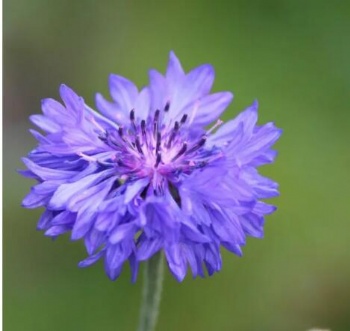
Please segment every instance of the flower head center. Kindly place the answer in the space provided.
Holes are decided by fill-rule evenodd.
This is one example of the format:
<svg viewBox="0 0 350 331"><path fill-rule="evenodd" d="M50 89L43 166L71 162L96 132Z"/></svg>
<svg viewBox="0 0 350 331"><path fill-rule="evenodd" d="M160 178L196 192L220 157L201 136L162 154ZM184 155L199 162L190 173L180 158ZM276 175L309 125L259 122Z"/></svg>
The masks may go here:
<svg viewBox="0 0 350 331"><path fill-rule="evenodd" d="M213 150L209 150L204 148L208 136L213 128L207 132L192 136L187 125L188 115L184 114L179 120L165 124L163 120L165 113L169 110L168 102L163 114L158 110L155 111L153 116L147 119L137 120L135 116L135 111L131 110L129 115L130 121L129 125L125 128L120 126L118 130L104 132L99 138L115 151L114 161L116 166L121 174L135 175L139 177L152 177L159 175L166 177L171 177L179 173L190 173L195 169L202 167L212 160L213 156L218 154ZM220 120L214 127L222 123Z"/></svg>

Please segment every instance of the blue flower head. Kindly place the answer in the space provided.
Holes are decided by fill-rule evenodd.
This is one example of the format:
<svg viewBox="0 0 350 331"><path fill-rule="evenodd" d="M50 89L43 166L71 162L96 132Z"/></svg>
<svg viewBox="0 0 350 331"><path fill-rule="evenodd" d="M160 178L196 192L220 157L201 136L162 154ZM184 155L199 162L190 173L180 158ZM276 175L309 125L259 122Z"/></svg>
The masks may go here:
<svg viewBox="0 0 350 331"><path fill-rule="evenodd" d="M278 185L273 181L260 175L255 168L273 161L277 153L271 148L282 132L271 123L261 126L257 125L257 103L255 102L234 119L225 123L218 119L233 98L230 92L210 93L214 78L213 66L203 64L186 74L175 54L171 52L166 75L151 69L149 85L140 90L130 81L120 76L110 75L109 85L112 102L97 93L96 100L98 113L85 104L83 99L64 84L60 89L62 104L52 99L43 99L42 104L43 115L31 115L31 120L44 134L31 130L39 145L23 160L27 168L22 174L38 181L22 202L25 208L45 207L37 227L53 238L70 231L72 240L84 239L88 257L79 263L79 267L86 267L103 258L106 274L113 280L118 277L126 260L130 263L133 281L137 276L139 263L150 258L160 250L164 251L169 269L178 281L183 281L189 265L194 277L204 275L204 267L210 276L221 269L221 246L240 256L246 236L263 237L264 216L273 212L276 208L259 200L278 196Z"/></svg>

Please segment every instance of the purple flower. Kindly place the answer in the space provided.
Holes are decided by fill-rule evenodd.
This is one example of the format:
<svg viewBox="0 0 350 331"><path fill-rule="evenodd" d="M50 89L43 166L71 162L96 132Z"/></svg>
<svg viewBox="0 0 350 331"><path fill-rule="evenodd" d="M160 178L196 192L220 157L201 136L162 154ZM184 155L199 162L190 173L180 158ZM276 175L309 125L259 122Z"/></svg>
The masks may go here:
<svg viewBox="0 0 350 331"><path fill-rule="evenodd" d="M37 228L53 238L70 231L72 240L83 239L89 256L78 265L85 268L103 257L107 275L113 280L118 277L125 262L129 261L132 272L132 280L136 280L139 262L148 259L158 251L163 250L170 270L179 282L184 279L189 265L194 277L204 275L204 265L210 276L221 269L221 246L240 256L246 236L263 237L264 215L274 212L275 208L259 200L278 196L278 185L273 181L258 174L256 167L273 162L276 152L270 148L282 133L271 123L261 126L257 125L257 103L255 102L236 118L224 124L218 118L234 97L228 92L209 94L215 77L211 65L200 66L186 74L175 54L171 53L165 76L154 70L150 70L150 84L140 91L131 81L116 75L110 75L109 84L112 102L106 100L98 93L96 99L99 114L87 106L83 99L63 84L60 89L63 104L49 98L42 101L43 115L33 115L30 120L46 134L31 130L39 145L23 160L27 168L22 174L38 181L22 202L25 208L45 207ZM206 126L216 120L208 131Z"/></svg>

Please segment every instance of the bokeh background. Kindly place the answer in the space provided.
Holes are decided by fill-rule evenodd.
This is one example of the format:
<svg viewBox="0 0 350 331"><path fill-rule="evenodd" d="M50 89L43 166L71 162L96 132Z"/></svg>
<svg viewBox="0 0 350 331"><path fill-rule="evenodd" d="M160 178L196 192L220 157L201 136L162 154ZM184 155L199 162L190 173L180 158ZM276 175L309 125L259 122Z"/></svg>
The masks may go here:
<svg viewBox="0 0 350 331"><path fill-rule="evenodd" d="M252 1L168 0L137 1L133 0L105 1L4 0L4 232L4 327L5 331L76 330L133 331L137 324L142 279L135 285L130 284L128 267L118 281L112 282L105 276L100 263L89 269L79 270L75 264L86 256L82 245L65 237L53 242L34 230L40 211L21 210L20 201L33 183L20 177L15 170L22 167L20 159L36 144L28 131L31 126L28 120L30 114L40 112L40 98L57 97L59 84L64 82L83 96L88 104L94 105L94 93L98 91L107 94L107 79L110 72L121 74L133 80L140 86L147 84L147 69L154 67L164 71L169 51L174 50L180 58L186 70L203 63L212 63L216 69L215 90L232 90L236 98L223 119L232 117L257 98L260 105L260 123L272 120L285 131L277 146L279 156L275 164L262 169L263 173L280 182L281 196L274 200L279 210L267 219L265 240L249 239L242 259L225 253L222 272L210 278L192 280L190 276L180 285L167 272L158 330L283 331L305 330L316 326L338 331L350 331L350 205L349 201L350 163L349 143L350 139L350 1L256 0Z"/></svg>

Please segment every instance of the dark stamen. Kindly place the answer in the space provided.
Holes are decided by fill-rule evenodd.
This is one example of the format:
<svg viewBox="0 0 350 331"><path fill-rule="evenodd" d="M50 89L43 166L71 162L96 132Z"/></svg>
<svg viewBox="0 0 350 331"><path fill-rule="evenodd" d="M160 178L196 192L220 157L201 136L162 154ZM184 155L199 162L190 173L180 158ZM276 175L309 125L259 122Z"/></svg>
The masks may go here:
<svg viewBox="0 0 350 331"><path fill-rule="evenodd" d="M143 150L142 150L140 142L139 137L136 137L135 144L137 148L137 149L139 152L139 153L143 154Z"/></svg>
<svg viewBox="0 0 350 331"><path fill-rule="evenodd" d="M158 110L156 110L154 118L153 131L154 136L155 136L158 130L158 123L160 111Z"/></svg>
<svg viewBox="0 0 350 331"><path fill-rule="evenodd" d="M165 112L168 112L170 108L170 102L168 101L165 106L164 109Z"/></svg>
<svg viewBox="0 0 350 331"><path fill-rule="evenodd" d="M130 112L130 119L133 123L135 119L135 112L133 108Z"/></svg>
<svg viewBox="0 0 350 331"><path fill-rule="evenodd" d="M142 120L141 123L141 129L142 133L143 141L146 145L147 147L148 145L148 144L146 132L146 124L145 120Z"/></svg>
<svg viewBox="0 0 350 331"><path fill-rule="evenodd" d="M188 143L184 142L183 145L179 151L175 156L175 157L172 158L172 161L174 161L179 157L186 152L187 148L187 144Z"/></svg>
<svg viewBox="0 0 350 331"><path fill-rule="evenodd" d="M107 142L107 144L111 146L112 148L112 145L117 146L117 147L120 146L120 141L117 134L114 131L107 134L109 135L106 136ZM123 133L123 129L121 128L119 128L119 130L121 129L121 136L120 136L123 141L124 141Z"/></svg>
<svg viewBox="0 0 350 331"><path fill-rule="evenodd" d="M182 125L183 124L186 122L188 115L186 114L184 114L181 119L180 121Z"/></svg>
<svg viewBox="0 0 350 331"><path fill-rule="evenodd" d="M180 126L178 121L176 121L174 125L173 131L172 131L168 142L167 145L168 149L170 147L172 142L176 135L178 131Z"/></svg>
<svg viewBox="0 0 350 331"><path fill-rule="evenodd" d="M130 121L132 122L134 130L135 130L136 133L137 129L135 122L135 112L133 108L130 112Z"/></svg>
<svg viewBox="0 0 350 331"><path fill-rule="evenodd" d="M161 161L161 153L158 152L157 155L155 166L155 167L159 167L158 166Z"/></svg>
<svg viewBox="0 0 350 331"><path fill-rule="evenodd" d="M108 132L106 131L104 132L100 134L99 134L98 138L102 141L106 143L108 142Z"/></svg>
<svg viewBox="0 0 350 331"><path fill-rule="evenodd" d="M193 152L197 150L205 144L207 138L208 137L204 136L189 150L188 149L188 153L189 153Z"/></svg>
<svg viewBox="0 0 350 331"><path fill-rule="evenodd" d="M121 127L119 127L118 132L119 135L122 139L123 137L123 128Z"/></svg>
<svg viewBox="0 0 350 331"><path fill-rule="evenodd" d="M154 120L154 122L157 122L159 118L160 112L161 111L157 109L155 113Z"/></svg>
<svg viewBox="0 0 350 331"><path fill-rule="evenodd" d="M160 148L161 142L161 133L159 132L157 133L156 148L156 153L158 153Z"/></svg>
<svg viewBox="0 0 350 331"><path fill-rule="evenodd" d="M142 120L141 123L141 129L143 134L145 135L146 134L146 130L145 129L146 125L145 120Z"/></svg>
<svg viewBox="0 0 350 331"><path fill-rule="evenodd" d="M203 136L199 142L198 143L199 148L200 147L204 145L207 139L207 138L205 135L204 138Z"/></svg>

